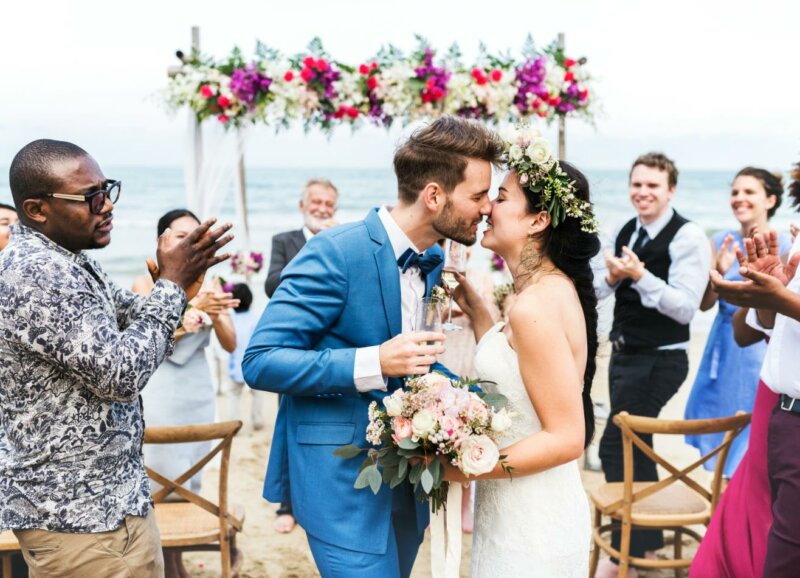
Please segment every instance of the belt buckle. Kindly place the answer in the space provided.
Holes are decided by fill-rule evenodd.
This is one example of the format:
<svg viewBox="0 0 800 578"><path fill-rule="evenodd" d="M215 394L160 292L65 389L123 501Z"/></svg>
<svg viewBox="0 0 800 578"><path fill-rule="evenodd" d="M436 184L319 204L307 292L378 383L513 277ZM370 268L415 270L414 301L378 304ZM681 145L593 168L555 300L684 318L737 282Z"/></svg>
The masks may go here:
<svg viewBox="0 0 800 578"><path fill-rule="evenodd" d="M780 401L780 408L785 411L792 412L794 405L797 400L796 398L790 397L787 395L782 395ZM788 404L788 407L785 403L786 399L791 400Z"/></svg>

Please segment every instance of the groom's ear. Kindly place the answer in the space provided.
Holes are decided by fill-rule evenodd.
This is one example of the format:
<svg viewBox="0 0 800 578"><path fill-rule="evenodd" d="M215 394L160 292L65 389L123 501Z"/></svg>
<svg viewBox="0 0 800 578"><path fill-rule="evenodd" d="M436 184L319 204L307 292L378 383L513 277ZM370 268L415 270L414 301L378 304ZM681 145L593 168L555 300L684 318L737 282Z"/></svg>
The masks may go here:
<svg viewBox="0 0 800 578"><path fill-rule="evenodd" d="M433 212L438 212L442 206L444 206L446 199L445 193L439 185L435 182L428 182L420 193L420 199L427 209Z"/></svg>

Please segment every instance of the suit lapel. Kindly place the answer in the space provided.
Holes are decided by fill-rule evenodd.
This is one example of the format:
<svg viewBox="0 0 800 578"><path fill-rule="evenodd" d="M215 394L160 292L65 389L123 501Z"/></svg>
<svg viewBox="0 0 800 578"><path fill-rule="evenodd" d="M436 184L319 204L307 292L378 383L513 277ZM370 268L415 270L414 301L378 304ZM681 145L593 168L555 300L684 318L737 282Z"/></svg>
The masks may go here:
<svg viewBox="0 0 800 578"><path fill-rule="evenodd" d="M295 256L301 250L306 243L306 239L302 229L297 231L292 237L293 242L295 251Z"/></svg>
<svg viewBox="0 0 800 578"><path fill-rule="evenodd" d="M384 227L377 212L373 210L367 215L365 222L371 238L379 245L374 253L374 257L380 281L380 290L384 312L391 337L400 334L402 330L402 319L401 315L402 307L399 275L396 257Z"/></svg>

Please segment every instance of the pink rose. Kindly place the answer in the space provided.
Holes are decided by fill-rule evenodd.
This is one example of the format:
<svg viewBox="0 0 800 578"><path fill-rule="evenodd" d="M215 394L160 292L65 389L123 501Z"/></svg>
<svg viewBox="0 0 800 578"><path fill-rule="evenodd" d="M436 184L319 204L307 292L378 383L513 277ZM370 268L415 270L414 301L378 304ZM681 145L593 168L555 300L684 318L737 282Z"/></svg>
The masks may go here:
<svg viewBox="0 0 800 578"><path fill-rule="evenodd" d="M203 311L195 307L189 307L183 316L182 326L187 333L198 333L203 327L210 326L212 323L211 318Z"/></svg>
<svg viewBox="0 0 800 578"><path fill-rule="evenodd" d="M392 419L392 429L393 431L392 436L395 442L399 444L401 440L412 437L412 424L410 419L399 416Z"/></svg>
<svg viewBox="0 0 800 578"><path fill-rule="evenodd" d="M439 418L440 430L448 434L448 436L453 437L457 433L460 428L462 424L460 420L456 417L445 415Z"/></svg>
<svg viewBox="0 0 800 578"><path fill-rule="evenodd" d="M486 434L477 436L466 438L460 446L460 452L459 467L464 474L469 475L480 475L492 471L496 465L499 459L499 451L497 446Z"/></svg>
<svg viewBox="0 0 800 578"><path fill-rule="evenodd" d="M487 420L489 415L487 404L483 401L475 394L471 394L469 405L466 412L469 419L479 419L483 421Z"/></svg>

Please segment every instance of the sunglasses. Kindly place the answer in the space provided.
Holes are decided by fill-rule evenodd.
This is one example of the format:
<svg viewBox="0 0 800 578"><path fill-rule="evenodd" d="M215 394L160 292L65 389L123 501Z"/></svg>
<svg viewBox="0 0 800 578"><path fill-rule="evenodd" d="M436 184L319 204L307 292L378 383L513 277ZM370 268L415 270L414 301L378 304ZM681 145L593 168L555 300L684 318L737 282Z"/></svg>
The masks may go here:
<svg viewBox="0 0 800 578"><path fill-rule="evenodd" d="M121 180L105 180L103 187L91 192L86 195L79 195L55 193L46 193L45 196L62 199L80 202L88 201L91 213L97 215L101 213L105 205L105 200L109 199L113 206L118 200L121 193Z"/></svg>

